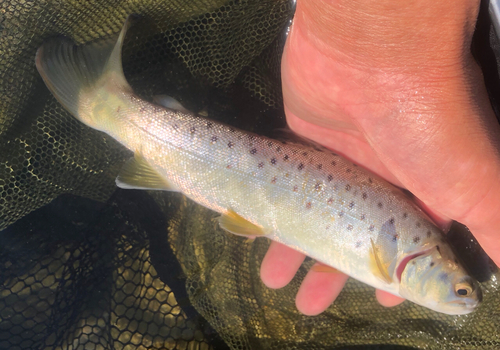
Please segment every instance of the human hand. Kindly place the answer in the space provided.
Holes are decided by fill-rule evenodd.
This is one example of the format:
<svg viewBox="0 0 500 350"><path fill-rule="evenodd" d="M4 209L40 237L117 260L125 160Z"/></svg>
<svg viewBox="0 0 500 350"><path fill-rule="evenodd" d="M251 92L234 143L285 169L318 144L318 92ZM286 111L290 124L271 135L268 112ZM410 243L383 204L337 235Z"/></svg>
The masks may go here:
<svg viewBox="0 0 500 350"><path fill-rule="evenodd" d="M500 240L494 228L500 227L500 185L499 126L489 102L481 73L469 50L479 7L479 0L469 0L453 4L445 0L420 0L409 2L390 0L342 0L331 2L317 0L298 1L292 29L288 37L282 60L282 77L285 108L288 124L295 132L330 148L401 187L407 188L420 200L419 204L444 230L452 219L467 225L493 261L500 265ZM301 312L308 315L320 314L333 302L347 279L344 274L309 271L297 294L296 305ZM282 288L292 279L305 256L273 241L261 265L261 279L270 288ZM377 298L382 305L390 306L400 303L402 299L377 290Z"/></svg>

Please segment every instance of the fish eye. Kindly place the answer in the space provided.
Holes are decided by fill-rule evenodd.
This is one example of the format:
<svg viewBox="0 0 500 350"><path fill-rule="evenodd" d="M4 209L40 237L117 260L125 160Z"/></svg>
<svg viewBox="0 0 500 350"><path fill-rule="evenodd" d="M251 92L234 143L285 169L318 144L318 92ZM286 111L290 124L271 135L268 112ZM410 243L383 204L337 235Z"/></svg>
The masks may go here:
<svg viewBox="0 0 500 350"><path fill-rule="evenodd" d="M455 287L455 291L457 296L462 297L467 297L471 295L473 291L473 290L472 286L468 283L462 282L463 283L458 283Z"/></svg>

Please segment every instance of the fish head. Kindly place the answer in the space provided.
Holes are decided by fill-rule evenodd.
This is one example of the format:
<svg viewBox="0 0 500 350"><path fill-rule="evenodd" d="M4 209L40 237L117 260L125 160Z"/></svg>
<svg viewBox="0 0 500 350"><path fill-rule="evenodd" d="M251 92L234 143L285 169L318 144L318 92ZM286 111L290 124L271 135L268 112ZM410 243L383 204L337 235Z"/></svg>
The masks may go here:
<svg viewBox="0 0 500 350"><path fill-rule="evenodd" d="M452 315L458 315L470 313L482 302L482 292L478 282L468 274L455 257L453 252L448 244L440 244L409 255L401 260L398 277L400 282L399 291L401 296L418 304L439 312Z"/></svg>

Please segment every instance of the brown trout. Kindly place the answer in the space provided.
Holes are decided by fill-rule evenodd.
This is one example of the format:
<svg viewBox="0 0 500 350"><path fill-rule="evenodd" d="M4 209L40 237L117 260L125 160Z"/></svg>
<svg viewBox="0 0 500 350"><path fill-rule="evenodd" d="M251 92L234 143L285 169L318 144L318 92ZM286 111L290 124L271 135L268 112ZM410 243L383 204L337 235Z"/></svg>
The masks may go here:
<svg viewBox="0 0 500 350"><path fill-rule="evenodd" d="M303 144L278 141L240 130L190 113L170 102L167 107L146 101L136 96L124 77L121 62L121 49L128 25L127 20L116 43L78 46L68 40L54 39L40 47L36 56L36 66L47 86L62 105L75 117L87 125L110 135L135 153L135 157L126 163L116 181L120 188L178 191L200 204L223 215L219 219L220 226L231 233L253 237L267 237L291 247L358 280L439 312L450 314L465 314L474 310L482 299L480 286L461 266L440 230L401 190L377 176L330 151Z"/></svg>

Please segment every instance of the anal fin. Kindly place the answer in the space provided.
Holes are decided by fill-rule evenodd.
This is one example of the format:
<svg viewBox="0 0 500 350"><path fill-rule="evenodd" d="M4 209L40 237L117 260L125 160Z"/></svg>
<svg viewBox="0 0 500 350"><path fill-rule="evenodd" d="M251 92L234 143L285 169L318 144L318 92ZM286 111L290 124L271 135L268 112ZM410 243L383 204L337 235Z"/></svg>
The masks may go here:
<svg viewBox="0 0 500 350"><path fill-rule="evenodd" d="M247 220L238 214L234 211L230 209L225 213L219 217L219 224L221 228L231 233L242 236L245 236L253 239L253 238L266 235L266 233L262 227L255 224Z"/></svg>
<svg viewBox="0 0 500 350"><path fill-rule="evenodd" d="M146 160L141 154L136 152L133 158L127 161L122 168L115 182L118 187L126 189L160 190L171 191L180 191L174 186L168 180L156 171Z"/></svg>

